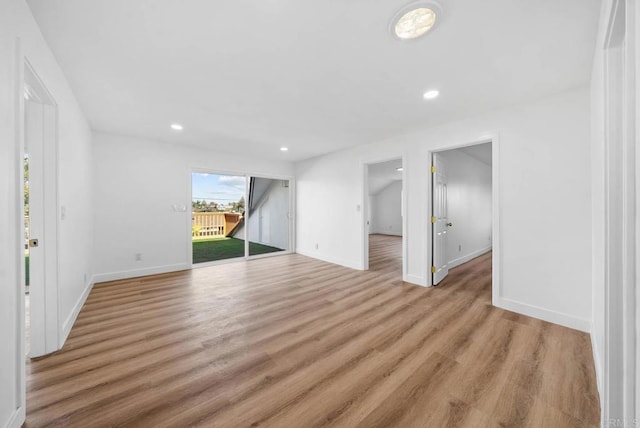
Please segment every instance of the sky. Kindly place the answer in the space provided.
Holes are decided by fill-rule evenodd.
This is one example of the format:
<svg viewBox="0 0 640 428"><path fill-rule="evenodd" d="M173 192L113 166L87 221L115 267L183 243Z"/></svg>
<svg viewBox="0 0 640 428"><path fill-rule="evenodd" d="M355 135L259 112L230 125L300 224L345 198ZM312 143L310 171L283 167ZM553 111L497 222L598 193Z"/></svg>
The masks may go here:
<svg viewBox="0 0 640 428"><path fill-rule="evenodd" d="M203 173L192 173L192 200L204 200L208 202L214 201L222 205L226 205L230 203L237 202L245 193L245 182L246 178L243 176L236 176L222 175Z"/></svg>

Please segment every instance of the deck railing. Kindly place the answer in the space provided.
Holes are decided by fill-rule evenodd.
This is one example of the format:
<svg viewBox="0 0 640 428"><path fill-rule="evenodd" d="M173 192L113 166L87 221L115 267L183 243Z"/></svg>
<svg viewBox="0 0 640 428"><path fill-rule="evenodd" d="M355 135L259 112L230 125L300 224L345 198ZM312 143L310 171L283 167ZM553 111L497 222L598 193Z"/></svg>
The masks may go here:
<svg viewBox="0 0 640 428"><path fill-rule="evenodd" d="M224 237L229 235L242 218L242 214L236 213L208 212L192 212L192 237L195 238L218 237Z"/></svg>

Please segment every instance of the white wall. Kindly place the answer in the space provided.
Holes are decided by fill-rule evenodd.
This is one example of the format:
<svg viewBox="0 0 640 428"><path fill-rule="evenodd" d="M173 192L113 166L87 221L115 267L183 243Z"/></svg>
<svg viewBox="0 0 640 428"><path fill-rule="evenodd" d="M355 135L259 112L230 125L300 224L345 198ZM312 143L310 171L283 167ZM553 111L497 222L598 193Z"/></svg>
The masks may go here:
<svg viewBox="0 0 640 428"><path fill-rule="evenodd" d="M370 201L371 229L371 233L377 233L391 235L402 236L401 194L402 192L402 181L394 181L374 195L372 195Z"/></svg>
<svg viewBox="0 0 640 428"><path fill-rule="evenodd" d="M591 223L589 129L589 88L582 88L540 101L491 112L472 118L319 157L296 164L297 194L297 251L315 257L359 269L363 267L362 235L363 227L362 214L359 209L363 203L363 163L404 156L404 188L407 201L407 281L423 285L428 285L427 263L430 258L428 217L428 197L429 152L485 139L490 134L498 135L500 143L499 181L501 208L502 285L499 304L562 324L588 330L591 316ZM326 210L327 205L341 207L337 210Z"/></svg>
<svg viewBox="0 0 640 428"><path fill-rule="evenodd" d="M22 164L20 151L16 146L19 114L18 99L23 94L17 90L23 62L20 53L27 58L54 98L58 107L59 170L58 191L59 205L66 206L67 218L60 222L58 234L59 292L59 331L66 330L73 320L74 308L78 306L92 272L91 259L92 246L91 135L88 125L53 55L42 37L26 3L20 0L5 0L0 3L0 95L0 157L0 204L2 211L0 218L0 344L0 427L10 423L18 425L24 413L24 407L17 413L18 406L24 406L24 384L21 376L24 372L24 353L17 332L22 320L18 310L23 304L22 283L23 239L21 233L22 188L21 175ZM21 52L15 47L19 37Z"/></svg>
<svg viewBox="0 0 640 428"><path fill-rule="evenodd" d="M448 150L440 153L447 172L447 197L448 219L454 225L447 230L447 261L450 269L475 257L488 251L491 247L492 217L491 166L479 161L460 150Z"/></svg>
<svg viewBox="0 0 640 428"><path fill-rule="evenodd" d="M191 264L188 254L191 244L190 230L191 208L190 182L192 168L221 173L247 173L270 175L292 176L293 168L291 163L265 160L219 153L194 147L163 143L137 138L94 133L94 199L95 249L94 254L96 277L99 281L189 268ZM177 212L172 208L174 204L186 206L186 212ZM135 253L142 253L142 261L135 261Z"/></svg>

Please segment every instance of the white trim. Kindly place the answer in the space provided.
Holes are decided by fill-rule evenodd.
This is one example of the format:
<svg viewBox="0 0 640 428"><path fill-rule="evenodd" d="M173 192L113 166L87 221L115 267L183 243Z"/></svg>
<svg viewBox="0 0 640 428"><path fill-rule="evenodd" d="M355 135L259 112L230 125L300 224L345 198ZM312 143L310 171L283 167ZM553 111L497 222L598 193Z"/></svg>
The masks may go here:
<svg viewBox="0 0 640 428"><path fill-rule="evenodd" d="M500 308L549 322L588 333L590 332L591 324L590 320L575 317L559 312L520 302L508 298L500 297L498 302L494 302L494 305Z"/></svg>
<svg viewBox="0 0 640 428"><path fill-rule="evenodd" d="M26 341L25 332L26 328L25 319L25 295L24 291L25 283L24 239L25 234L24 223L24 204L22 190L16 190L14 214L17 210L17 217L14 229L19 235L16 241L16 256L19 261L19 281L16 281L20 288L17 293L16 327L17 331L16 340L16 353L15 358L17 370L15 381L15 399L19 405L9 420L8 427L20 426L24 423L26 415ZM24 123L24 59L21 38L15 37L15 53L14 76L15 82L14 101L14 142L13 146L14 164L17 169L24 156L24 140L25 136ZM15 238L15 235L9 235L8 240L12 242ZM21 167L19 175L23 178L23 171ZM20 187L24 184L21 179Z"/></svg>
<svg viewBox="0 0 640 428"><path fill-rule="evenodd" d="M15 410L9 419L7 423L7 428L18 428L22 427L26 417L25 407L21 406Z"/></svg>
<svg viewBox="0 0 640 428"><path fill-rule="evenodd" d="M370 199L369 194L368 176L369 164L363 162L362 167L362 185L361 222L362 233L361 246L362 244L361 253L362 260L361 262L363 270L369 270L369 231L371 224L367 225L370 209L369 205ZM403 166L403 172L404 170L404 164Z"/></svg>
<svg viewBox="0 0 640 428"><path fill-rule="evenodd" d="M635 330L635 346L631 345L635 354L635 360L633 360L635 372L635 419L640 418L640 362L638 361L640 358L640 291L638 285L638 281L640 273L640 174L635 173L635 193L634 197L635 203L635 251L635 322L629 327ZM633 59L629 58L629 64L635 71L634 81L635 91L634 109L636 118L633 123L635 130L635 165L637 170L640 165L640 128L637 122L637 116L640 112L640 79L637 78L640 71L640 8L637 3L630 3L628 21L633 27L634 37L630 36L628 46Z"/></svg>
<svg viewBox="0 0 640 428"><path fill-rule="evenodd" d="M274 252L259 254L250 255L246 260L249 261L261 259L265 258L276 257L295 253L292 251L274 251ZM267 245L269 244L264 244Z"/></svg>
<svg viewBox="0 0 640 428"><path fill-rule="evenodd" d="M192 269L195 265L193 263L193 174L199 170L192 168L187 168L187 202L186 207L187 207L185 219L186 221L185 225L186 227L185 234L189 237L186 241L186 248L187 260Z"/></svg>
<svg viewBox="0 0 640 428"><path fill-rule="evenodd" d="M464 256L460 257L448 262L448 269L452 269L465 263L486 253L492 250L492 246L488 246L479 250L477 250Z"/></svg>
<svg viewBox="0 0 640 428"><path fill-rule="evenodd" d="M243 262L248 262L254 260L265 258L276 257L285 255L289 255L295 253L292 251L277 251L279 252L274 252L262 254L257 254L252 256L246 257L242 256L214 261L197 263L192 263L191 269L196 269L219 266L220 265Z"/></svg>
<svg viewBox="0 0 640 428"><path fill-rule="evenodd" d="M403 281L409 283L420 286L425 287L431 286L426 284L426 279L423 277L415 275L407 274Z"/></svg>
<svg viewBox="0 0 640 428"><path fill-rule="evenodd" d="M374 231L372 231L367 235L381 235L395 237L402 237L403 235L401 232L397 233L390 233Z"/></svg>
<svg viewBox="0 0 640 428"><path fill-rule="evenodd" d="M92 276L89 281L85 286L85 288L82 293L78 299L71 312L63 324L59 347L58 349L62 349L80 312L86 301L95 283L95 276Z"/></svg>
<svg viewBox="0 0 640 428"><path fill-rule="evenodd" d="M636 160L637 153L640 148L638 144L638 132L637 117L639 112L637 104L638 98L638 78L640 58L637 57L638 25L638 7L635 1L627 0L625 15L626 21L625 52L624 111L624 131L625 143L623 147L623 157L624 197L623 201L624 243L624 255L625 263L623 289L623 295L624 307L623 311L624 371L624 419L640 422L637 406L639 402L640 386L637 382L639 368L638 361L640 357L637 353L637 335L636 300L638 292L637 281L638 273L636 264L638 252L637 242L639 229L637 228L638 216L636 195L638 190L638 169L639 165Z"/></svg>
<svg viewBox="0 0 640 428"><path fill-rule="evenodd" d="M502 268L503 264L502 251L501 216L502 207L500 199L502 192L502 184L500 178L500 150L501 146L498 134L491 137L492 145L492 253L492 302L494 306L502 294Z"/></svg>
<svg viewBox="0 0 640 428"><path fill-rule="evenodd" d="M604 346L601 363L603 372L601 398L603 421L617 420L626 423L636 420L637 394L637 356L634 349L636 325L634 304L637 286L636 257L636 224L637 220L636 203L636 142L637 134L635 129L637 92L636 87L635 29L635 2L628 0L612 0L605 11L604 46L604 79L603 83L604 107L604 202L605 206L604 263L605 290L604 325Z"/></svg>
<svg viewBox="0 0 640 428"><path fill-rule="evenodd" d="M95 274L93 277L93 283L97 283L120 280L152 275L174 272L191 269L191 263L179 263L181 264L166 265L146 268L136 269L125 271L107 273Z"/></svg>
<svg viewBox="0 0 640 428"><path fill-rule="evenodd" d="M308 251L299 249L295 252L301 255L319 260L330 263L353 269L358 270L365 270L361 264L356 261L345 260L321 254L315 251Z"/></svg>

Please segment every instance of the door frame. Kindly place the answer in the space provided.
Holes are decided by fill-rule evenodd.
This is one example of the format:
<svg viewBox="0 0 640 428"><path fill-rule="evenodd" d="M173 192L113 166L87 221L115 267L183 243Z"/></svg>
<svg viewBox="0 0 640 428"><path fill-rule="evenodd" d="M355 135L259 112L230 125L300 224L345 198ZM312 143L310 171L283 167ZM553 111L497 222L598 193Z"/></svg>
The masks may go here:
<svg viewBox="0 0 640 428"><path fill-rule="evenodd" d="M407 282L407 201L406 194L407 172L407 166L406 155L402 155L388 156L380 158L368 159L362 162L361 167L361 176L363 180L362 191L362 202L360 206L361 215L361 238L362 246L361 250L362 258L362 270L369 270L369 230L367 223L369 215L369 208L368 204L369 192L368 174L370 165L387 162L395 160L402 160L402 176L401 208L402 224L402 280Z"/></svg>
<svg viewBox="0 0 640 428"><path fill-rule="evenodd" d="M640 395L637 390L640 379L640 372L637 360L640 350L636 341L640 336L640 296L637 285L637 279L640 272L640 238L636 235L640 227L640 179L636 171L640 160L636 119L640 103L636 74L640 65L640 33L637 27L640 22L640 9L633 1L613 0L605 18L607 23L603 45L597 48L603 49L604 69L603 95L604 99L604 190L605 223L603 228L604 242L604 345L601 378L599 384L601 399L601 417L603 423L611 421L624 423L636 420L640 411Z"/></svg>
<svg viewBox="0 0 640 428"><path fill-rule="evenodd" d="M502 255L501 224L500 220L501 216L500 193L501 184L500 179L500 147L499 136L496 134L482 136L469 142L443 146L428 150L428 169L432 164L433 154L440 152L488 143L492 143L492 249L492 306L500 306L502 269ZM427 175L427 212L425 218L427 225L427 258L426 281L427 287L433 286L433 277L430 269L432 264L433 253L432 249L433 241L433 232L430 220L433 213L433 194L432 190L433 182L433 175L429 172Z"/></svg>
<svg viewBox="0 0 640 428"><path fill-rule="evenodd" d="M43 195L42 217L43 223L42 236L37 238L42 242L43 273L44 283L41 289L30 286L30 296L39 294L43 302L43 315L36 318L36 324L30 316L30 350L39 349L36 357L46 355L59 350L62 345L63 338L62 327L59 317L58 298L58 260L59 246L58 233L59 227L58 166L58 155L59 116L57 102L26 57L22 74L23 89L27 84L38 93L39 103L50 107L53 111L49 113L45 113L53 124L49 137L42 147L43 169L42 173ZM21 143L21 156L24 156L26 149L26 123L24 119L26 105L24 97L20 97ZM24 176L22 171L22 181Z"/></svg>
<svg viewBox="0 0 640 428"><path fill-rule="evenodd" d="M288 239L289 243L289 247L287 251L255 255L252 256L248 254L248 239L245 235L245 256L209 262L193 264L193 254L192 239L187 239L186 252L188 260L187 264L191 266L191 269L202 268L237 262L262 258L275 257L295 253L295 244L296 240L295 231L295 178L291 176L260 173L242 172L230 170L218 169L211 167L192 166L188 168L187 191L187 198L188 204L186 204L186 226L187 236L191 236L192 230L192 218L191 214L192 192L192 174L197 173L205 173L215 175L219 175L240 176L246 178L245 189L245 200L248 205L249 181L251 177L278 180L285 180L289 181L289 225L288 229L289 235ZM249 216L247 209L247 221ZM245 228L246 234L249 228Z"/></svg>
<svg viewBox="0 0 640 428"><path fill-rule="evenodd" d="M50 320L51 325L42 329L46 343L45 350L53 352L61 348L64 341L63 327L59 317L58 262L58 232L60 228L58 177L59 153L59 111L57 102L40 77L24 51L20 38L15 39L14 111L18 114L14 116L15 136L13 147L14 164L20 168L17 177L19 188L16 193L16 220L15 229L18 235L16 248L19 265L19 281L15 284L19 288L16 294L17 315L16 356L17 377L16 392L19 401L13 418L8 424L17 426L26 419L26 394L25 285L24 240L25 235L24 220L24 205L23 194L24 170L22 164L25 152L25 106L24 93L27 71L31 73L55 107L54 121L55 125L51 147L53 154L49 159L50 167L44 171L44 181L49 183L47 187L55 189L54 194L44 201L49 208L45 215L45 230L46 240L55 243L46 247L50 251L49 263L45 265L45 274L50 280L47 284L43 321Z"/></svg>

